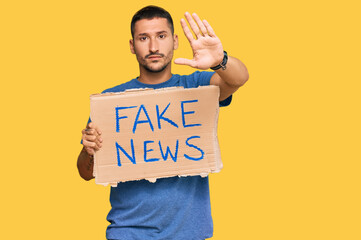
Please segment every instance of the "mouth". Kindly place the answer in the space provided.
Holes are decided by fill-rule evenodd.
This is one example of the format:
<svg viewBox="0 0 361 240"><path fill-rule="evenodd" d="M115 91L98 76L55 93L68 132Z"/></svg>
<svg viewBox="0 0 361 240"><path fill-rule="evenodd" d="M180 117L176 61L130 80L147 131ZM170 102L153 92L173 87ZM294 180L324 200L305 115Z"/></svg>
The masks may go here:
<svg viewBox="0 0 361 240"><path fill-rule="evenodd" d="M148 59L153 60L157 60L162 58L164 56L162 55L149 55L145 57Z"/></svg>
<svg viewBox="0 0 361 240"><path fill-rule="evenodd" d="M160 57L150 57L147 59L154 60L158 60L162 58Z"/></svg>

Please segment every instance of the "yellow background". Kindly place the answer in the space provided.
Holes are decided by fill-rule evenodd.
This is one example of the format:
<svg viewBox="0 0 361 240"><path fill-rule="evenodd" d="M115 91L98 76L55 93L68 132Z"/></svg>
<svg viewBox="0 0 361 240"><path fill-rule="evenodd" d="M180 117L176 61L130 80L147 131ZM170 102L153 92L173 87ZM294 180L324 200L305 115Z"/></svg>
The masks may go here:
<svg viewBox="0 0 361 240"><path fill-rule="evenodd" d="M1 151L1 224L0 239L105 239L106 217L109 207L109 188L83 181L77 174L76 160L81 148L79 141L89 114L89 95L131 79L138 74L137 62L129 50L130 20L135 11L148 4L160 5L168 10L174 18L176 31L180 38L180 48L175 53L175 57L191 57L191 50L181 30L179 21L185 11L195 12L210 22L229 54L239 58L249 67L250 81L236 93L231 106L220 111L219 136L224 167L221 173L211 175L211 198L215 230L213 240L236 239L254 240L333 239L361 239L360 182L360 85L361 78L360 69L360 1L280 1L226 1L125 1L115 0L93 1L44 1L2 1L0 5ZM189 74L193 69L183 66L174 66L173 73Z"/></svg>

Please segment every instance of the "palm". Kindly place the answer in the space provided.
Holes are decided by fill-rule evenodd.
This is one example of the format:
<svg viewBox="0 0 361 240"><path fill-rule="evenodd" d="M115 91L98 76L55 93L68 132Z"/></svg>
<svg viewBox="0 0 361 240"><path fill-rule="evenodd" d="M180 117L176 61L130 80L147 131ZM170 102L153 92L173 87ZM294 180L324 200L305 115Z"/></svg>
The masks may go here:
<svg viewBox="0 0 361 240"><path fill-rule="evenodd" d="M193 14L195 21L193 19L187 12L185 15L197 39L194 38L192 33L183 19L181 20L181 24L184 32L187 38L190 43L193 53L193 59L177 58L174 63L179 64L188 65L195 68L202 69L207 69L214 66L218 65L222 61L223 57L223 47L220 40L215 34L213 30L206 20L201 21L197 15Z"/></svg>

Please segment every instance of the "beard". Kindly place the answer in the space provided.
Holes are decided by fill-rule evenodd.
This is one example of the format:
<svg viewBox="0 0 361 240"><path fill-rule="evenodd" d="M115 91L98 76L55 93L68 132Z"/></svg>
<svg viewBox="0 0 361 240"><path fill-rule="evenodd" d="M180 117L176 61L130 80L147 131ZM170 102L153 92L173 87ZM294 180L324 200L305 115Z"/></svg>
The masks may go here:
<svg viewBox="0 0 361 240"><path fill-rule="evenodd" d="M141 66L147 71L151 73L159 73L166 69L167 67L171 62L173 55L173 54L171 51L170 53L166 55L161 53L152 53L145 56L144 58L142 57L137 56L140 67ZM164 61L163 65L160 65L154 62L149 62L147 61L150 56L158 56L162 58L159 60L164 60ZM153 65L157 64L156 65L156 66Z"/></svg>
<svg viewBox="0 0 361 240"><path fill-rule="evenodd" d="M152 68L146 64L142 65L143 68L149 72L153 73L157 73L161 72L168 66L170 62L165 63L164 65L157 68Z"/></svg>

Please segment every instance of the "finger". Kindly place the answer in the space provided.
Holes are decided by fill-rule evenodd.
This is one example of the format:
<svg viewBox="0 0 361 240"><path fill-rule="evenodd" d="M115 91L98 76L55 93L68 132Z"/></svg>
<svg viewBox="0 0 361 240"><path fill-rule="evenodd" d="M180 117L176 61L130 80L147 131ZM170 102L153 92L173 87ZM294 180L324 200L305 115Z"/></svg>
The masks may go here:
<svg viewBox="0 0 361 240"><path fill-rule="evenodd" d="M91 122L87 125L87 129L95 129L97 133L97 134L101 135L101 132L98 126L92 122Z"/></svg>
<svg viewBox="0 0 361 240"><path fill-rule="evenodd" d="M96 130L98 135L101 135L101 132L98 126L95 125L93 126L95 130Z"/></svg>
<svg viewBox="0 0 361 240"><path fill-rule="evenodd" d="M103 140L100 135L98 135L96 131L93 129L85 129L82 131L83 135L82 139L89 142L96 142L99 146L99 142L100 144L104 141Z"/></svg>
<svg viewBox="0 0 361 240"><path fill-rule="evenodd" d="M207 30L203 23L196 13L193 13L192 15L198 26L203 36L208 35Z"/></svg>
<svg viewBox="0 0 361 240"><path fill-rule="evenodd" d="M83 135L83 141L90 142L94 142L100 147L101 147L101 143L103 142L102 138L100 136L90 135Z"/></svg>
<svg viewBox="0 0 361 240"><path fill-rule="evenodd" d="M183 19L181 19L181 25L184 33L190 43L194 40L194 38L190 30L189 29L187 24L185 20Z"/></svg>
<svg viewBox="0 0 361 240"><path fill-rule="evenodd" d="M197 68L197 65L195 61L193 60L182 58L178 58L174 60L175 65L176 64L183 65L187 65L193 67L193 68Z"/></svg>
<svg viewBox="0 0 361 240"><path fill-rule="evenodd" d="M96 146L98 145L94 142L90 142L90 141L83 140L83 146L86 148L91 148L95 151L99 150L99 146Z"/></svg>
<svg viewBox="0 0 361 240"><path fill-rule="evenodd" d="M98 141L89 141L85 139L83 139L83 143L84 147L88 148L92 148L96 151L98 151L102 146L102 144Z"/></svg>
<svg viewBox="0 0 361 240"><path fill-rule="evenodd" d="M93 122L89 122L87 126L87 128L91 129L92 128L93 128L94 123Z"/></svg>
<svg viewBox="0 0 361 240"><path fill-rule="evenodd" d="M94 142L97 140L97 136L93 135L86 135L86 133L83 137L84 140Z"/></svg>
<svg viewBox="0 0 361 240"><path fill-rule="evenodd" d="M206 20L203 20L203 23L206 28L209 35L209 36L214 37L216 37L216 35L213 29L210 25Z"/></svg>
<svg viewBox="0 0 361 240"><path fill-rule="evenodd" d="M192 30L197 37L197 38L201 37L201 34L199 29L196 23L192 17L187 11L185 14L185 16Z"/></svg>
<svg viewBox="0 0 361 240"><path fill-rule="evenodd" d="M97 133L95 129L85 128L87 129L83 129L82 132L82 134L87 135L95 135L93 136L97 135Z"/></svg>

